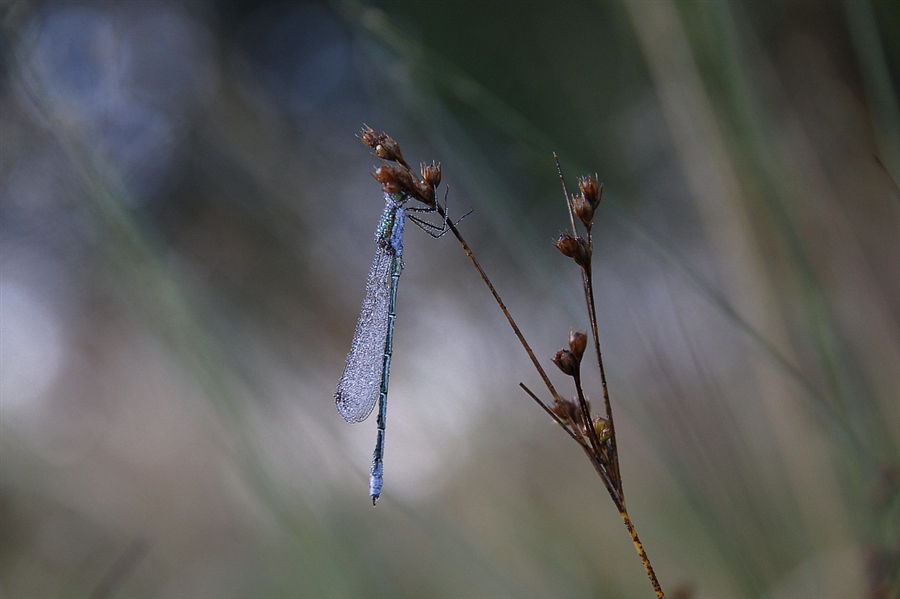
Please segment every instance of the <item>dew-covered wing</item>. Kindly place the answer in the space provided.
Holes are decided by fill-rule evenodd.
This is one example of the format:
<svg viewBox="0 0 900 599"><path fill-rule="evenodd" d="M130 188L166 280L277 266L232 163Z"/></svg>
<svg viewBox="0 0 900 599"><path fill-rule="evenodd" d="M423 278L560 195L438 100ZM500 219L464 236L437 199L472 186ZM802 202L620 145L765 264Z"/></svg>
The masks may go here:
<svg viewBox="0 0 900 599"><path fill-rule="evenodd" d="M380 394L384 364L384 356L389 320L392 262L394 257L388 248L379 246L372 264L366 284L366 293L344 370L335 393L336 408L347 422L354 423L364 421L372 411Z"/></svg>

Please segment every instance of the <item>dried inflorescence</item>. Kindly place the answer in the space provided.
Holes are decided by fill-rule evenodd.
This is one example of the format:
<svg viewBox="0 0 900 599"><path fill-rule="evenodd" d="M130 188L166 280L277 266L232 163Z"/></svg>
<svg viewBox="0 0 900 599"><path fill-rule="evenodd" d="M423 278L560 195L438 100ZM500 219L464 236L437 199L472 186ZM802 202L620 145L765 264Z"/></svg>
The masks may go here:
<svg viewBox="0 0 900 599"><path fill-rule="evenodd" d="M590 269L592 249L587 241L583 238L579 236L574 236L566 232L561 233L554 245L562 253L568 257L572 258L576 263L584 269Z"/></svg>
<svg viewBox="0 0 900 599"><path fill-rule="evenodd" d="M570 347L560 350L552 360L564 373L570 376L579 376L580 370L580 365L587 343L587 335L581 331L570 331L568 345Z"/></svg>
<svg viewBox="0 0 900 599"><path fill-rule="evenodd" d="M615 455L615 449L611 443L612 433L610 420L601 416L591 414L590 403L585 396L581 383L581 365L588 339L587 334L582 331L570 331L567 348L560 349L552 359L553 363L565 374L573 378L577 393L574 399L563 398L557 395L548 410L557 417L557 422L579 440L585 450L593 453L593 457L612 481L616 480L617 476L609 476L614 469L610 458Z"/></svg>
<svg viewBox="0 0 900 599"><path fill-rule="evenodd" d="M558 351L552 360L561 371L572 378L577 393L574 399L563 398L544 376L545 382L553 398L553 403L548 406L524 385L520 385L580 446L590 460L616 506L644 566L658 599L664 599L664 594L627 512L619 464L615 429L609 394L600 347L593 287L592 262L593 244L592 229L594 217L602 198L603 184L598 185L596 175L581 177L578 182L579 194L570 198L557 159L557 166L570 217L572 230L561 234L554 244L562 254L574 260L581 270L583 287L602 387L605 415L592 414L590 404L584 393L581 380L581 366L588 339L586 333L570 331L568 347ZM576 227L576 219L584 227L585 235L580 235Z"/></svg>
<svg viewBox="0 0 900 599"><path fill-rule="evenodd" d="M596 183L596 176L585 176L580 178L578 184L580 193L567 200L569 210L573 216L572 223L573 229L572 233L563 232L554 244L558 250L566 256L572 258L585 272L591 268L591 257L592 253L591 232L595 212L602 198L603 186ZM575 224L574 217L579 220L587 232L587 239L581 236L574 230Z"/></svg>
<svg viewBox="0 0 900 599"><path fill-rule="evenodd" d="M594 213L598 206L602 198L603 186L601 183L598 187L595 177L587 176L579 178L579 189L581 193L573 198L573 209L576 215L588 231L591 229L593 220Z"/></svg>
<svg viewBox="0 0 900 599"><path fill-rule="evenodd" d="M606 415L592 415L581 384L581 363L588 337L584 332L570 332L569 348L560 350L552 360L564 373L572 377L577 391L576 401L562 399L558 394L554 394L554 404L549 410L558 418L557 422L566 429L582 446L593 462L614 500L624 505L624 497L619 471L614 427L599 343L595 308L593 298L592 271L591 267L593 248L592 227L596 210L602 200L603 184L598 185L596 176L584 176L578 179L579 194L569 197L558 161L557 165L570 216L572 232L563 232L553 244L564 255L572 259L581 269L583 283L602 383ZM584 227L585 236L581 235L576 228L576 219ZM575 407L579 413L573 415Z"/></svg>
<svg viewBox="0 0 900 599"><path fill-rule="evenodd" d="M385 133L377 134L371 127L364 125L358 137L362 143L371 148L378 157L385 161L396 163L392 164L384 163L373 172L373 177L382 184L385 193L402 193L420 201L430 208L436 207L436 189L441 180L441 167L433 161L431 165L421 164L420 175L415 174L403 157L399 144Z"/></svg>
<svg viewBox="0 0 900 599"><path fill-rule="evenodd" d="M369 125L364 125L358 137L362 143L372 148L377 156L384 160L399 163L408 167L403 157L398 143L384 133L378 135Z"/></svg>

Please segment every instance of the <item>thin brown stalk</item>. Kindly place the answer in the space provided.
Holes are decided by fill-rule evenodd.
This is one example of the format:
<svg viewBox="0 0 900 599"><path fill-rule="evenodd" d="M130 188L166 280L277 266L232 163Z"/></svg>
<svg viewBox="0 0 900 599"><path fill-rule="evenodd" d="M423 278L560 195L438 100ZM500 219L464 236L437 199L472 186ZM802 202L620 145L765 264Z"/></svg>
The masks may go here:
<svg viewBox="0 0 900 599"><path fill-rule="evenodd" d="M574 440L586 450L590 449L581 438L576 435L570 429L544 402L525 385L520 382L519 385L550 417Z"/></svg>
<svg viewBox="0 0 900 599"><path fill-rule="evenodd" d="M455 225L440 204L436 204L436 209L446 225L454 235L476 269L502 311L517 337L554 399L559 400L559 395L516 323L486 274L478 262L470 248Z"/></svg>
<svg viewBox="0 0 900 599"><path fill-rule="evenodd" d="M653 587L658 599L665 599L664 593L659 583L654 570L634 527L632 522L623 503L617 503L618 511L629 534Z"/></svg>
<svg viewBox="0 0 900 599"><path fill-rule="evenodd" d="M595 351L598 363L604 400L604 405L609 425L612 451L611 459L616 487L624 505L625 499L620 474L615 428L608 387L599 341L599 337L592 278L592 271L588 269L582 269L583 279L588 311ZM593 247L591 234L589 231L589 245Z"/></svg>
<svg viewBox="0 0 900 599"><path fill-rule="evenodd" d="M571 227L574 234L576 229L574 213L571 201L570 201L566 183L561 168L557 154L553 152L554 161L556 165L559 178L563 189L564 197L567 206L567 210L570 220Z"/></svg>
<svg viewBox="0 0 900 599"><path fill-rule="evenodd" d="M603 446L598 437L590 415L590 411L581 383L580 373L576 372L573 376L577 396L579 404L584 421L584 427L592 449L595 454L600 455L603 453ZM603 467L604 472L607 472L605 467Z"/></svg>

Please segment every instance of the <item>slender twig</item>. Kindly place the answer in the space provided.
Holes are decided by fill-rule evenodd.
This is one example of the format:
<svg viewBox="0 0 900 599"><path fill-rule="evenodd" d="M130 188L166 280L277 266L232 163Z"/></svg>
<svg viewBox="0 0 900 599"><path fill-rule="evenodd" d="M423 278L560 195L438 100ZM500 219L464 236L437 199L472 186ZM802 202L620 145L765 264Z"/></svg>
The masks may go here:
<svg viewBox="0 0 900 599"><path fill-rule="evenodd" d="M664 593L657 578L654 570L634 527L632 522L623 503L616 503L619 513L628 532L650 580L656 594L659 599L665 599Z"/></svg>
<svg viewBox="0 0 900 599"><path fill-rule="evenodd" d="M569 436L586 450L591 449L584 441L584 440L571 431L567 425L541 400L525 385L520 382L519 386L558 424Z"/></svg>
<svg viewBox="0 0 900 599"><path fill-rule="evenodd" d="M566 202L567 209L573 233L576 229L572 204L570 200L565 179L563 175L557 154L553 151L553 156L556 166L558 174L563 190L564 198Z"/></svg>
<svg viewBox="0 0 900 599"><path fill-rule="evenodd" d="M577 369L572 376L575 384L578 401L584 423L584 427L591 445L593 452L598 455L602 455L602 446L591 418L590 411L581 383L580 373ZM603 468L604 472L609 474L605 466Z"/></svg>
<svg viewBox="0 0 900 599"><path fill-rule="evenodd" d="M592 334L601 380L604 402L610 433L610 441L612 448L612 467L617 489L624 505L624 493L620 475L615 428L608 387L600 346L592 277L592 271L583 269L583 278ZM589 243L592 247L591 232L588 232Z"/></svg>
<svg viewBox="0 0 900 599"><path fill-rule="evenodd" d="M437 203L437 210L450 230L454 235L476 269L502 311L511 327L554 399L560 399L559 395L516 323L488 277L482 268L468 245L457 228L440 205Z"/></svg>

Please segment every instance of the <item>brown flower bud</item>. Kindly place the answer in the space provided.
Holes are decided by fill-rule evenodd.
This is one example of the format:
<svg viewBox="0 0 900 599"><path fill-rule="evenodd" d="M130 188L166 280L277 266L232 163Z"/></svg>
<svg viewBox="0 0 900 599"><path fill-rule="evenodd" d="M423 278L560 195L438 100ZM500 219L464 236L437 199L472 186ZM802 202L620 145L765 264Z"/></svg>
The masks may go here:
<svg viewBox="0 0 900 599"><path fill-rule="evenodd" d="M559 398L550 409L564 422L573 423L577 422L582 419L579 417L580 412L580 408L577 402L572 399Z"/></svg>
<svg viewBox="0 0 900 599"><path fill-rule="evenodd" d="M397 178L403 192L409 195L414 195L415 187L411 174L406 168L398 168L398 173Z"/></svg>
<svg viewBox="0 0 900 599"><path fill-rule="evenodd" d="M594 177L588 176L584 176L579 179L579 188L583 197L594 210L599 204L602 197L602 184L598 187Z"/></svg>
<svg viewBox="0 0 900 599"><path fill-rule="evenodd" d="M441 181L441 165L433 163L430 165L421 164L421 173L423 180L434 188L438 187Z"/></svg>
<svg viewBox="0 0 900 599"><path fill-rule="evenodd" d="M568 420L568 415L566 409L564 405L558 401L555 401L549 408L551 412L564 422Z"/></svg>
<svg viewBox="0 0 900 599"><path fill-rule="evenodd" d="M374 148L375 153L379 158L400 163L405 163L399 145L391 138L383 135L378 144Z"/></svg>
<svg viewBox="0 0 900 599"><path fill-rule="evenodd" d="M580 237L574 237L567 233L562 233L558 239L554 244L560 252L569 257L573 258L574 261L585 269L590 267L591 259L591 250L586 240Z"/></svg>
<svg viewBox="0 0 900 599"><path fill-rule="evenodd" d="M395 165L383 164L373 173L373 177L383 185L383 188L386 193L396 193L400 192L413 195L413 184L410 175L406 169Z"/></svg>
<svg viewBox="0 0 900 599"><path fill-rule="evenodd" d="M373 149L377 146L383 136L379 136L372 128L367 125L363 125L359 135L357 136L363 144Z"/></svg>
<svg viewBox="0 0 900 599"><path fill-rule="evenodd" d="M570 331L568 342L570 350L577 360L581 361L583 355L587 344L587 335L582 331Z"/></svg>
<svg viewBox="0 0 900 599"><path fill-rule="evenodd" d="M382 184L384 192L389 193L397 193L401 191L401 189L397 179L396 168L395 166L383 164L373 173L373 177Z"/></svg>
<svg viewBox="0 0 900 599"><path fill-rule="evenodd" d="M562 372L570 376L574 376L578 374L579 370L579 360L575 357L571 351L567 349L558 351L552 360Z"/></svg>
<svg viewBox="0 0 900 599"><path fill-rule="evenodd" d="M583 196L579 195L573 199L573 211L575 215L588 230L591 229L594 213L594 209L588 201Z"/></svg>
<svg viewBox="0 0 900 599"><path fill-rule="evenodd" d="M364 125L357 136L361 142L371 148L378 157L384 160L395 162L405 166L409 166L405 163L398 143L384 133L378 134L369 125Z"/></svg>
<svg viewBox="0 0 900 599"><path fill-rule="evenodd" d="M435 203L435 188L426 181L416 181L414 184L414 191L413 196L425 204L430 207L434 207Z"/></svg>
<svg viewBox="0 0 900 599"><path fill-rule="evenodd" d="M606 442L611 436L611 431L608 420L599 416L594 416L593 421L594 429L600 442Z"/></svg>
<svg viewBox="0 0 900 599"><path fill-rule="evenodd" d="M568 257L574 257L578 250L578 245L576 239L567 233L561 233L558 239L554 244L561 253Z"/></svg>

